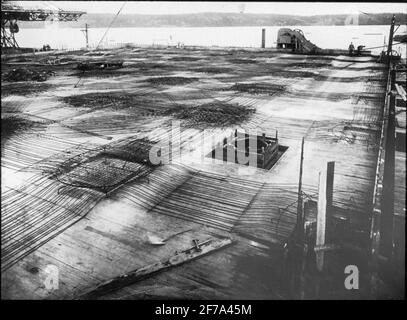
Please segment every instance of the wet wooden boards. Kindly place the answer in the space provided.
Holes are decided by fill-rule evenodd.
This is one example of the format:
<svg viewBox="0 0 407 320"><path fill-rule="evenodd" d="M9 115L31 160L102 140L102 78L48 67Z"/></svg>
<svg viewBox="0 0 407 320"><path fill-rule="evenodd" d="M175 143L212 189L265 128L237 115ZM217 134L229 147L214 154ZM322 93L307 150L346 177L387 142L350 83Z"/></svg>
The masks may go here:
<svg viewBox="0 0 407 320"><path fill-rule="evenodd" d="M157 262L135 270L107 281L90 290L86 293L79 296L77 299L87 299L85 300L94 299L112 291L125 287L156 273L203 256L211 252L215 251L232 244L232 240L229 238L218 240L208 240L191 248L178 253L166 260Z"/></svg>

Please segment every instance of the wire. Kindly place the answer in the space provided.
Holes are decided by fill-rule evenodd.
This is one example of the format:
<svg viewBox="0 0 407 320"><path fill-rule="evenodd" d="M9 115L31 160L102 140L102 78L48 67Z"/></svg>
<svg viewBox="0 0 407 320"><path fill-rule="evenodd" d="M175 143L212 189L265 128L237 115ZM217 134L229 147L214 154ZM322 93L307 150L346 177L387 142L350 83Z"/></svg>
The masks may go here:
<svg viewBox="0 0 407 320"><path fill-rule="evenodd" d="M102 37L99 42L95 49L96 50L98 49L101 43L109 30L120 13L124 7L127 2L128 1L125 1L113 19ZM74 85L74 88L78 87L79 83L80 83L85 72L82 72L82 73L79 78L78 82Z"/></svg>
<svg viewBox="0 0 407 320"><path fill-rule="evenodd" d="M97 45L95 50L97 50L99 46L107 34L107 33L120 13L127 2L128 1L125 1L113 19L107 29Z"/></svg>

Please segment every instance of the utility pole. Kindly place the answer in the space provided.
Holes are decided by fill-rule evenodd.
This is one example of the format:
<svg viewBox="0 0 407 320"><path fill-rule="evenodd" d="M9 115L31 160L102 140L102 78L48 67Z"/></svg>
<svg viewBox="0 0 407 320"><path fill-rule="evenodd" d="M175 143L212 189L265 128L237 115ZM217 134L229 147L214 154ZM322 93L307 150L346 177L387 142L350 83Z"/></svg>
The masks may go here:
<svg viewBox="0 0 407 320"><path fill-rule="evenodd" d="M86 22L85 25L85 29L80 30L85 33L86 43L86 49L90 48L89 47L88 34L88 28L89 26Z"/></svg>

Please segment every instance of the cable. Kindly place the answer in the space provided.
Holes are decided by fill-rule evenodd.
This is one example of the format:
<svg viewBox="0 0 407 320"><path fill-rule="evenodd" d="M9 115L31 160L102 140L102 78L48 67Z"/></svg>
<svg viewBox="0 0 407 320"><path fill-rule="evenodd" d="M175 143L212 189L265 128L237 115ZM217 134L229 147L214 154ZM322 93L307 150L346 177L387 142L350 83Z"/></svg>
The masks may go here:
<svg viewBox="0 0 407 320"><path fill-rule="evenodd" d="M127 2L128 1L125 1L113 19L107 29L97 45L95 50L97 50L99 46L107 34L107 33L120 13Z"/></svg>
<svg viewBox="0 0 407 320"><path fill-rule="evenodd" d="M109 30L120 13L124 7L127 2L128 1L125 1L113 19L102 37L99 42L95 49L96 51ZM82 77L85 72L83 72L80 76L78 81L74 86L75 89L79 84L82 79Z"/></svg>

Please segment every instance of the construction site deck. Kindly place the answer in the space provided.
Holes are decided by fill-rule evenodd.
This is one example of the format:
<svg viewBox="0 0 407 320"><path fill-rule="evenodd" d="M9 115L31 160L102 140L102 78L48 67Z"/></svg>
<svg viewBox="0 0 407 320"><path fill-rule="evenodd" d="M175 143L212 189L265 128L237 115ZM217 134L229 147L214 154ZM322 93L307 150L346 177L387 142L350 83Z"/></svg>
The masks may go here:
<svg viewBox="0 0 407 320"><path fill-rule="evenodd" d="M304 55L265 49L125 47L109 50L30 54L2 57L2 136L1 141L2 187L2 295L7 299L68 299L77 298L104 282L171 257L209 239L231 239L228 245L198 258L153 274L138 281L98 295L97 299L136 299L159 298L204 299L290 299L290 293L285 286L285 246L294 232L297 216L298 188L302 138L304 138L302 182L302 200L317 200L319 173L331 161L335 162L333 200L334 218L352 231L352 244L360 249L361 255L334 251L326 253L332 263L330 276L321 285L326 298L369 299L368 278L361 275L361 290L346 290L343 286L343 267L354 264L367 267L371 216L386 91L387 67L372 56L321 55ZM212 149L237 130L272 137L278 132L279 156L270 168L257 168L210 157ZM396 206L401 225L405 224L405 167L402 163L406 153L400 152L397 156ZM173 141L179 142L179 153L171 155L169 163L154 165L149 162L149 151L156 145L173 145ZM44 278L55 266L60 280L58 290L49 290L44 284ZM77 64L93 62L99 67L79 71ZM33 82L18 78L20 72L25 77L36 74ZM107 61L108 67L101 67L100 61ZM399 250L405 245L400 239Z"/></svg>

